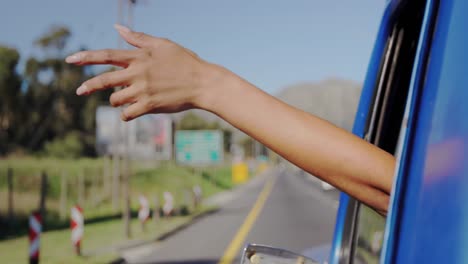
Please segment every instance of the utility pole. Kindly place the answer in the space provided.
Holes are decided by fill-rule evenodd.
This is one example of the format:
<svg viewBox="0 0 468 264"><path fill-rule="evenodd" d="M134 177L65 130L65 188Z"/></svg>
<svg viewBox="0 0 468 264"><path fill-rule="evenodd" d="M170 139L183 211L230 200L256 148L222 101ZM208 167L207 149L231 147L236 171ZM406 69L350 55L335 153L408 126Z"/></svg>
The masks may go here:
<svg viewBox="0 0 468 264"><path fill-rule="evenodd" d="M8 196L8 223L12 226L14 218L14 209L13 190L13 170L12 168L8 168L7 171L7 176Z"/></svg>
<svg viewBox="0 0 468 264"><path fill-rule="evenodd" d="M131 167L129 153L130 155L129 144L129 131L128 126L121 121L118 122L119 126L118 132L123 131L122 139L123 137L123 161L122 180L123 188L122 192L124 201L122 217L124 224L124 232L126 237L129 238L131 237L131 228L130 221L131 223L130 192L130 183ZM126 24L128 27L133 28L133 7L137 4L137 0L118 0L118 24ZM123 48L123 43L121 38L119 36L118 45L119 49ZM125 21L124 16L124 9L127 9L127 21ZM115 89L120 90L121 86ZM122 129L119 128L122 126Z"/></svg>

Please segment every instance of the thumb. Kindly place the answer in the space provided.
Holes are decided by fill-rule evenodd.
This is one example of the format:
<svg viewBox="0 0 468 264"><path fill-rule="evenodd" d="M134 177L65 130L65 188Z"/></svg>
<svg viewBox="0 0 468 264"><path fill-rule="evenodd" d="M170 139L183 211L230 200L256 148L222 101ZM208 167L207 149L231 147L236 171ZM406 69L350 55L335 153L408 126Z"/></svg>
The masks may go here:
<svg viewBox="0 0 468 264"><path fill-rule="evenodd" d="M126 42L130 43L129 44L138 48L146 47L149 46L153 37L141 32L135 32L124 26L117 24L114 25L115 28Z"/></svg>

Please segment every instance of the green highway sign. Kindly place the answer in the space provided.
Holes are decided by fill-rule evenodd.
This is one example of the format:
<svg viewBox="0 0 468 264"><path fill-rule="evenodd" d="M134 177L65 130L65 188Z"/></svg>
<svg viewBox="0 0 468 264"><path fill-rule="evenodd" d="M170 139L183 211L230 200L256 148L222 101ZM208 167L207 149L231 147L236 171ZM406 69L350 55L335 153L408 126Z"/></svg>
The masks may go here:
<svg viewBox="0 0 468 264"><path fill-rule="evenodd" d="M176 159L177 163L189 165L213 165L221 163L223 159L223 135L221 131L215 130L178 130L175 135L175 145Z"/></svg>

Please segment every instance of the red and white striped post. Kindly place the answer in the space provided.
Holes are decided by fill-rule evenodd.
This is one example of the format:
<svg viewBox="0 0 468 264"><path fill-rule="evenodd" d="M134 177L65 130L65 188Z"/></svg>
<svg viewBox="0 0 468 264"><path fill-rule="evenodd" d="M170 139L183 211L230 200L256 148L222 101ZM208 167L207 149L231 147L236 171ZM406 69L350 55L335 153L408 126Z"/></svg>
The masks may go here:
<svg viewBox="0 0 468 264"><path fill-rule="evenodd" d="M84 219L82 211L82 208L77 205L71 208L71 240L73 245L75 249L76 254L79 256L81 255L81 243L84 231Z"/></svg>
<svg viewBox="0 0 468 264"><path fill-rule="evenodd" d="M40 241L40 235L42 231L42 220L41 216L39 212L33 212L30 217L29 220L29 239L30 243L29 254L29 263L32 264L37 264L39 263Z"/></svg>
<svg viewBox="0 0 468 264"><path fill-rule="evenodd" d="M139 201L140 207L138 213L138 217L141 223L142 229L144 232L145 228L145 222L149 219L150 213L149 203L146 197L142 195L139 196Z"/></svg>

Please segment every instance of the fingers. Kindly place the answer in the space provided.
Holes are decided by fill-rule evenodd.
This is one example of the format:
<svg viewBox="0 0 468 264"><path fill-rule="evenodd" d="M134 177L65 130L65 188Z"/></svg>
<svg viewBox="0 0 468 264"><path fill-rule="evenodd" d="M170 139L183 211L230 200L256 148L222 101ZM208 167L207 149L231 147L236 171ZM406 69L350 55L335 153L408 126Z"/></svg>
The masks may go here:
<svg viewBox="0 0 468 264"><path fill-rule="evenodd" d="M132 85L121 90L115 92L111 95L109 100L110 104L114 107L118 107L127 104L132 104L136 102L137 101L138 91L137 87L136 87Z"/></svg>
<svg viewBox="0 0 468 264"><path fill-rule="evenodd" d="M141 32L135 32L126 27L116 24L114 26L122 37L126 40L129 44L138 48L146 47L150 46L152 42L158 39L159 38L156 38Z"/></svg>
<svg viewBox="0 0 468 264"><path fill-rule="evenodd" d="M137 57L139 51L133 50L125 50L103 49L105 50L88 51L84 51L76 53L67 57L65 60L67 63L71 63L79 65L108 64L123 67L128 67L131 61ZM151 36L141 32L136 32L132 31L128 28L120 25L115 25L115 27L118 31L121 36L130 44L138 48L146 47L150 46L161 39Z"/></svg>
<svg viewBox="0 0 468 264"><path fill-rule="evenodd" d="M92 93L96 91L103 90L109 88L128 85L130 84L132 77L129 70L121 70L110 72L106 72L84 82L76 91L76 95L87 95Z"/></svg>
<svg viewBox="0 0 468 264"><path fill-rule="evenodd" d="M136 51L132 50L121 50L105 49L103 50L89 51L85 51L79 52L67 57L65 60L67 63L71 63L79 65L107 64L123 67L128 67L129 63L137 56Z"/></svg>
<svg viewBox="0 0 468 264"><path fill-rule="evenodd" d="M129 121L141 116L147 113L147 110L145 106L142 102L138 102L129 106L122 111L121 115L121 119L124 121Z"/></svg>

